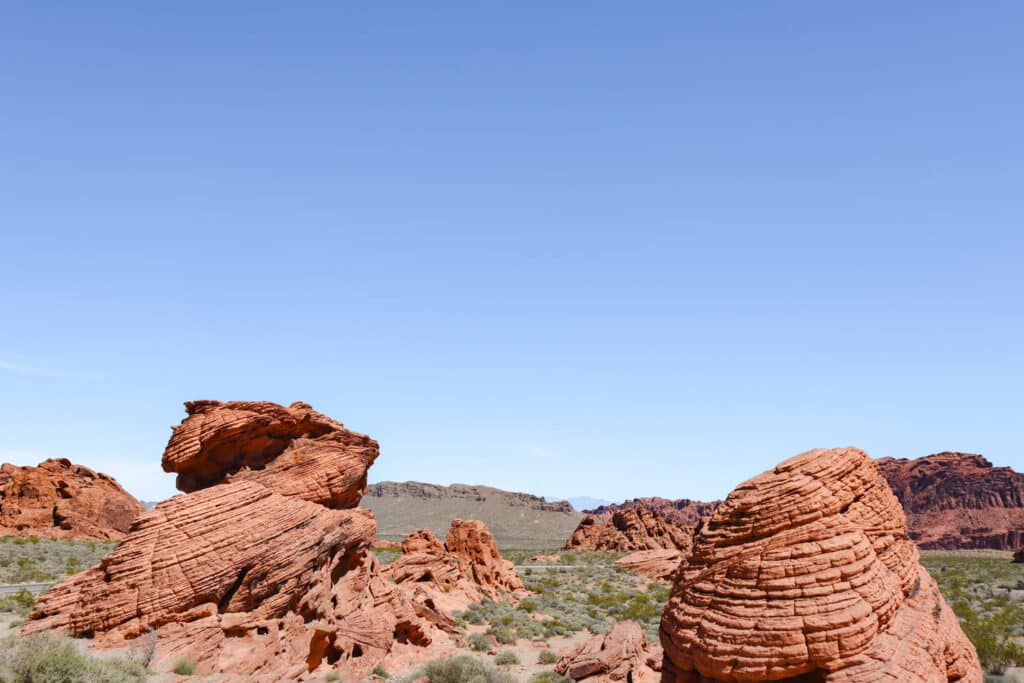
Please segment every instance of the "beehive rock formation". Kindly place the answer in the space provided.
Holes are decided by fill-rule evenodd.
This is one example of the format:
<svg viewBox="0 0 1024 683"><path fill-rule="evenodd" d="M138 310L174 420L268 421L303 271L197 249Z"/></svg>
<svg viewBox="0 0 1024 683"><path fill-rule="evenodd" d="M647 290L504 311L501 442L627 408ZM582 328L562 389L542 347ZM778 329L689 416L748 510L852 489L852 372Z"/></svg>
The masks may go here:
<svg viewBox="0 0 1024 683"><path fill-rule="evenodd" d="M679 499L673 500L655 496L630 499L620 503L604 505L583 512L604 521L611 518L612 514L618 511L643 508L659 514L662 518L679 526L693 528L697 526L700 521L710 516L722 501L701 502L689 499Z"/></svg>
<svg viewBox="0 0 1024 683"><path fill-rule="evenodd" d="M859 449L810 450L737 487L697 535L693 554L676 582L661 622L661 640L664 648L663 681L683 683L777 681L812 683L982 683L982 674L976 654L928 573L919 565L917 547L907 538L903 511L873 461Z"/></svg>
<svg viewBox="0 0 1024 683"><path fill-rule="evenodd" d="M385 568L385 573L401 586L415 586L420 595L425 596L429 604L447 611L463 610L484 596L496 601L513 600L525 593L524 586L511 562L502 559L493 538L485 525L477 520L454 520L449 531L447 543L443 544L427 529L418 530L407 537L402 544L404 554Z"/></svg>
<svg viewBox="0 0 1024 683"><path fill-rule="evenodd" d="M615 561L615 565L624 569L658 580L673 580L684 558L682 551L671 549L636 551Z"/></svg>
<svg viewBox="0 0 1024 683"><path fill-rule="evenodd" d="M576 681L585 680L589 683L598 683L614 681L655 681L658 677L656 671L660 670L662 653L659 647L648 644L643 629L634 621L624 621L616 624L605 634L595 636L561 658L555 665L555 671Z"/></svg>
<svg viewBox="0 0 1024 683"><path fill-rule="evenodd" d="M103 540L121 540L129 529L133 519L145 509L111 477L64 459L49 459L34 467L21 467L6 463L0 466L0 535L37 536L56 538Z"/></svg>
<svg viewBox="0 0 1024 683"><path fill-rule="evenodd" d="M915 459L899 459L885 458L878 461L882 473L901 502L907 515L909 534L923 549L1012 549L1024 547L1024 475L1006 467L995 467L984 457L973 454L946 452Z"/></svg>
<svg viewBox="0 0 1024 683"><path fill-rule="evenodd" d="M590 515L583 519L563 547L567 550L599 550L628 552L641 550L672 549L688 553L692 545L693 528L677 525L664 519L659 513L642 507L617 510L606 520Z"/></svg>
<svg viewBox="0 0 1024 683"><path fill-rule="evenodd" d="M200 673L228 673L253 681L300 680L317 672L337 670L347 678L364 677L393 647L427 645L452 623L426 602L388 581L369 549L377 532L372 513L355 508L378 449L373 439L352 432L300 402L286 408L268 403L202 401L185 405L190 416L173 432L164 457L164 469L179 472L179 483L189 494L172 498L137 519L125 540L97 566L61 583L37 601L26 630L63 629L74 635L93 637L96 646L121 646L152 629L157 637L157 668L184 656L197 660Z"/></svg>

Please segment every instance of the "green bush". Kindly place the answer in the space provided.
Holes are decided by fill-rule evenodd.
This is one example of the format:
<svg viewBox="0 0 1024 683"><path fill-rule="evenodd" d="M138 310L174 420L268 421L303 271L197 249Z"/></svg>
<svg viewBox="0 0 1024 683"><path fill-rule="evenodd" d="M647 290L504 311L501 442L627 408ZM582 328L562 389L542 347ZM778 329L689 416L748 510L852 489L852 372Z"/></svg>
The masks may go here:
<svg viewBox="0 0 1024 683"><path fill-rule="evenodd" d="M189 659L181 659L176 662L172 672L179 675L189 676L193 675L197 667L197 663L193 660Z"/></svg>
<svg viewBox="0 0 1024 683"><path fill-rule="evenodd" d="M140 683L146 680L149 672L139 663L119 658L97 658L80 651L70 639L49 633L38 633L24 637L12 636L0 641L0 679L7 683Z"/></svg>
<svg viewBox="0 0 1024 683"><path fill-rule="evenodd" d="M545 649L539 653L537 663L544 665L548 665L556 663L559 659L559 657L553 650Z"/></svg>
<svg viewBox="0 0 1024 683"><path fill-rule="evenodd" d="M329 672L325 677L325 681L332 683L340 681L341 675L337 672Z"/></svg>
<svg viewBox="0 0 1024 683"><path fill-rule="evenodd" d="M476 651L486 652L490 650L492 646L491 640L484 633L474 633L469 636L468 640L470 648Z"/></svg>
<svg viewBox="0 0 1024 683"><path fill-rule="evenodd" d="M375 675L385 679L390 678L390 675L384 667L380 665L376 665L372 671L373 675Z"/></svg>
<svg viewBox="0 0 1024 683"><path fill-rule="evenodd" d="M0 612L10 612L21 615L27 615L31 610L34 604L35 596L27 590L23 589L17 593L0 598Z"/></svg>
<svg viewBox="0 0 1024 683"><path fill-rule="evenodd" d="M515 632L505 626L504 626L490 628L487 633L495 638L499 643L509 645L515 644L517 639Z"/></svg>
<svg viewBox="0 0 1024 683"><path fill-rule="evenodd" d="M514 679L508 673L499 671L493 666L474 657L463 655L436 660L430 662L410 676L409 680L415 680L424 676L431 683L513 683Z"/></svg>
<svg viewBox="0 0 1024 683"><path fill-rule="evenodd" d="M538 605L534 600L530 599L524 599L519 603L518 608L520 610L529 613L535 613L538 609Z"/></svg>
<svg viewBox="0 0 1024 683"><path fill-rule="evenodd" d="M511 665L517 665L521 663L517 655L511 651L503 651L498 654L495 660L495 663L500 666Z"/></svg>
<svg viewBox="0 0 1024 683"><path fill-rule="evenodd" d="M556 673L553 671L546 671L535 674L530 680L530 683L574 683L573 679Z"/></svg>

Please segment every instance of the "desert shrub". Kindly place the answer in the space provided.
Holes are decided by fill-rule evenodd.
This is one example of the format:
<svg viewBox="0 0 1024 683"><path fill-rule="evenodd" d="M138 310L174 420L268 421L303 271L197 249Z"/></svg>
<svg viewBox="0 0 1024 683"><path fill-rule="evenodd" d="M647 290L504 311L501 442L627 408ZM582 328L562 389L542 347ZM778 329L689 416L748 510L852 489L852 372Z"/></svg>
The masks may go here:
<svg viewBox="0 0 1024 683"><path fill-rule="evenodd" d="M538 607L537 603L531 599L524 599L519 603L518 608L520 610L529 613L533 613L537 611Z"/></svg>
<svg viewBox="0 0 1024 683"><path fill-rule="evenodd" d="M546 671L535 674L530 680L530 683L574 683L573 679L556 673L553 671Z"/></svg>
<svg viewBox="0 0 1024 683"><path fill-rule="evenodd" d="M375 675L385 679L390 678L390 675L384 667L380 665L376 665L372 671L373 675Z"/></svg>
<svg viewBox="0 0 1024 683"><path fill-rule="evenodd" d="M188 659L181 659L176 662L172 671L174 673L179 675L190 676L194 674L197 666L197 664L194 660Z"/></svg>
<svg viewBox="0 0 1024 683"><path fill-rule="evenodd" d="M491 650L492 642L484 633L474 633L469 636L468 641L470 648L476 651L485 652Z"/></svg>
<svg viewBox="0 0 1024 683"><path fill-rule="evenodd" d="M559 657L553 650L547 649L543 649L538 656L537 663L543 665L548 665L556 663L559 659Z"/></svg>
<svg viewBox="0 0 1024 683"><path fill-rule="evenodd" d="M499 627L493 627L489 629L487 633L495 638L499 643L508 645L511 644L515 644L516 640L517 640L515 632L504 626Z"/></svg>
<svg viewBox="0 0 1024 683"><path fill-rule="evenodd" d="M424 677L431 683L513 683L514 679L508 673L499 671L493 666L474 657L463 655L436 660L430 662L410 676L409 680L414 680Z"/></svg>
<svg viewBox="0 0 1024 683"><path fill-rule="evenodd" d="M98 658L82 652L69 639L48 633L39 633L23 637L11 636L0 643L0 679L7 683L133 683L145 681L148 677L148 672L144 666L129 660L118 658Z"/></svg>
<svg viewBox="0 0 1024 683"><path fill-rule="evenodd" d="M10 612L21 615L27 615L31 610L34 604L35 596L27 590L23 589L17 593L0 598L0 612Z"/></svg>
<svg viewBox="0 0 1024 683"><path fill-rule="evenodd" d="M517 655L511 651L501 651L495 659L495 663L500 666L521 664Z"/></svg>
<svg viewBox="0 0 1024 683"><path fill-rule="evenodd" d="M337 672L330 672L325 676L325 680L329 683L333 683L341 680L341 675Z"/></svg>

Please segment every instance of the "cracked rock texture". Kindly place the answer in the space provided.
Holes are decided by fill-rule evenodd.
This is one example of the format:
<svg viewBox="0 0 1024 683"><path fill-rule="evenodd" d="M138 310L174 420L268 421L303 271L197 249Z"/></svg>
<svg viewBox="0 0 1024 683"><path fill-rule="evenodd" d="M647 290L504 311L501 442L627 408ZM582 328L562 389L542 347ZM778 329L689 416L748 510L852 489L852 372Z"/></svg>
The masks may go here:
<svg viewBox="0 0 1024 683"><path fill-rule="evenodd" d="M122 488L112 477L72 463L66 459L49 459L34 467L21 467L6 463L0 466L0 535L35 536L64 539L121 540L128 531L133 519L144 511L143 505Z"/></svg>
<svg viewBox="0 0 1024 683"><path fill-rule="evenodd" d="M982 683L982 673L976 654L928 573L920 566L917 547L907 536L904 512L873 461L859 449L812 450L784 462L735 489L696 536L693 553L677 579L661 622L661 639L665 654L662 680L671 683L785 681L808 683Z"/></svg>
<svg viewBox="0 0 1024 683"><path fill-rule="evenodd" d="M564 546L565 550L598 550L627 552L641 550L672 549L687 554L692 546L693 528L678 525L665 519L659 512L642 507L619 509L606 518L590 515L583 519Z"/></svg>

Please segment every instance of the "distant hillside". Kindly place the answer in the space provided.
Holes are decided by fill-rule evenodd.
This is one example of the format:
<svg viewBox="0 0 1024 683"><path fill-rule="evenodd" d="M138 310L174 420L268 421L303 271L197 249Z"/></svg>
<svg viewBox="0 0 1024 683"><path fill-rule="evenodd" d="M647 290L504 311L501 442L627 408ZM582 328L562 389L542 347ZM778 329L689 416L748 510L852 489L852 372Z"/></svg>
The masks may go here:
<svg viewBox="0 0 1024 683"><path fill-rule="evenodd" d="M360 505L375 512L378 523L378 537L397 541L418 528L428 528L443 539L453 518L479 519L488 526L500 546L507 548L559 548L575 528L581 517L567 501L547 502L543 498L529 494L504 491L493 487L456 484L445 486L416 482L381 482L370 486Z"/></svg>

